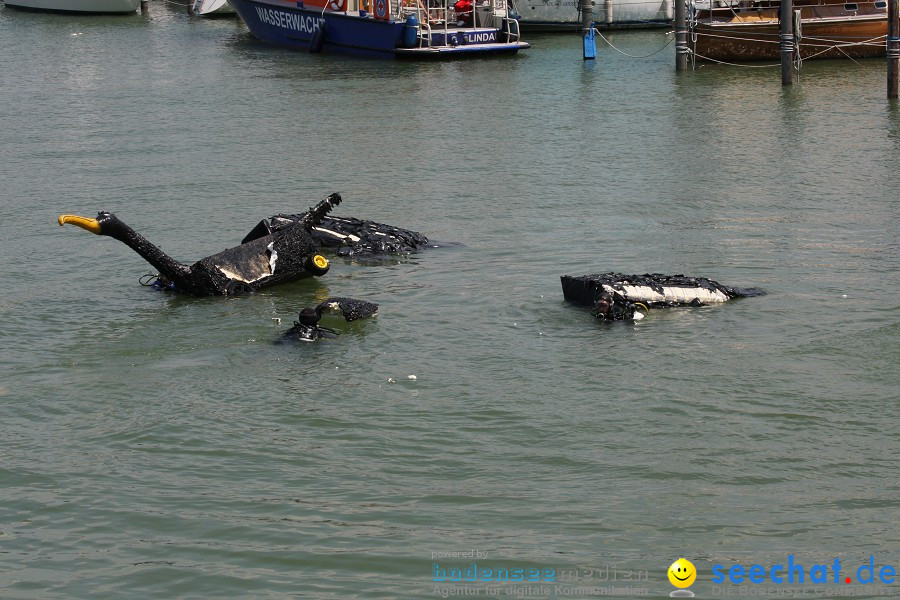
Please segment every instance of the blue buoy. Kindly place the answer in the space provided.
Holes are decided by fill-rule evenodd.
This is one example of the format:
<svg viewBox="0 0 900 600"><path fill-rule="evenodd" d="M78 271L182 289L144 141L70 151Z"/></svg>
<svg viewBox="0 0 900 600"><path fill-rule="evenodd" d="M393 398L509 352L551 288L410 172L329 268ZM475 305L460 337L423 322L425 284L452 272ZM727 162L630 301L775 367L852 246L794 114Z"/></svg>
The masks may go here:
<svg viewBox="0 0 900 600"><path fill-rule="evenodd" d="M415 47L417 45L418 33L418 22L416 17L412 13L406 18L404 33L404 43L406 47L411 48Z"/></svg>
<svg viewBox="0 0 900 600"><path fill-rule="evenodd" d="M585 33L583 43L584 41L584 47L583 56L584 60L592 60L596 58L597 49L596 48L595 36L593 23L592 22L590 29Z"/></svg>

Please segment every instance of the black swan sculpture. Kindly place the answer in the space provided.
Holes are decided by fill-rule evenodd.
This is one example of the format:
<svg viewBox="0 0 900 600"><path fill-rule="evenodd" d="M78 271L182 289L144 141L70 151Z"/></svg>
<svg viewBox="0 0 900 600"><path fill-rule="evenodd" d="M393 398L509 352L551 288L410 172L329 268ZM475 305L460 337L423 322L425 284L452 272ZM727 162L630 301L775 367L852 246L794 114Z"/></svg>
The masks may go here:
<svg viewBox="0 0 900 600"><path fill-rule="evenodd" d="M372 316L377 313L378 305L374 303L343 297L332 297L319 304L316 308L305 308L300 311L298 319L291 328L282 335L281 341L294 341L311 342L324 337L333 337L339 335L339 331L329 328L320 326L319 321L326 310L333 312L340 312L347 322Z"/></svg>
<svg viewBox="0 0 900 600"><path fill-rule="evenodd" d="M417 232L381 223L349 217L342 217L327 215L309 230L313 238L322 246L334 248L338 256L356 256L386 254L408 254L424 247L428 242L427 237ZM299 214L278 214L259 222L241 242L246 243L259 237L263 237L281 229L290 226L303 219L306 213Z"/></svg>
<svg viewBox="0 0 900 600"><path fill-rule="evenodd" d="M569 302L594 308L591 314L602 320L638 320L645 317L651 307L701 306L720 303L736 298L765 295L764 291L757 288L731 288L706 278L656 274L632 275L611 272L607 273L578 276L560 276L564 297Z"/></svg>
<svg viewBox="0 0 900 600"><path fill-rule="evenodd" d="M341 199L340 194L332 194L286 226L200 260L191 265L185 265L170 257L111 213L101 211L95 219L72 215L61 215L58 220L60 225L72 224L98 235L105 235L123 242L144 258L159 271L162 287L196 296L221 295L233 295L254 292L258 289L307 277L324 275L328 270L328 261L316 253L318 246L310 232Z"/></svg>

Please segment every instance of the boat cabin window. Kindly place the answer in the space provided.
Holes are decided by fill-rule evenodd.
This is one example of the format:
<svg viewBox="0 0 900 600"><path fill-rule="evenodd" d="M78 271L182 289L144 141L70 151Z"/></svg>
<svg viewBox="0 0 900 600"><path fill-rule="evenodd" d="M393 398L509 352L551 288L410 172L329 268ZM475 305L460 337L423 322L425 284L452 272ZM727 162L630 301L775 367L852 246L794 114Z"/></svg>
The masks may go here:
<svg viewBox="0 0 900 600"><path fill-rule="evenodd" d="M856 3L845 3L844 6L845 11L851 12L858 11L858 4Z"/></svg>
<svg viewBox="0 0 900 600"><path fill-rule="evenodd" d="M885 9L887 6L887 2L884 0L878 0L874 3L874 7L877 9Z"/></svg>

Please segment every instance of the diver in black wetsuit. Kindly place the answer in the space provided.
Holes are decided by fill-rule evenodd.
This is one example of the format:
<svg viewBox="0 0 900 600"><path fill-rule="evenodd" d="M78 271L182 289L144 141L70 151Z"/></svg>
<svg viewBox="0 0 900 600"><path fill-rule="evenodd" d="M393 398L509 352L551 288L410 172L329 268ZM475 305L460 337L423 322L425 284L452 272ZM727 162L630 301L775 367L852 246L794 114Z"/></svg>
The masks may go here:
<svg viewBox="0 0 900 600"><path fill-rule="evenodd" d="M596 300L591 314L601 320L608 321L630 321L635 319L636 304L628 300L622 295L617 292L611 293L605 290Z"/></svg>
<svg viewBox="0 0 900 600"><path fill-rule="evenodd" d="M340 333L332 329L323 327L318 325L321 315L312 308L304 308L299 314L298 321L295 321L293 327L287 331L282 336L282 340L311 342L324 337L336 337Z"/></svg>
<svg viewBox="0 0 900 600"><path fill-rule="evenodd" d="M335 337L341 334L337 331L330 328L323 327L318 324L324 311L340 312L348 322L362 318L371 317L377 313L378 305L370 302L342 297L332 297L322 302L315 308L305 308L300 311L298 319L291 328L281 336L280 342L293 341L313 342L321 338Z"/></svg>

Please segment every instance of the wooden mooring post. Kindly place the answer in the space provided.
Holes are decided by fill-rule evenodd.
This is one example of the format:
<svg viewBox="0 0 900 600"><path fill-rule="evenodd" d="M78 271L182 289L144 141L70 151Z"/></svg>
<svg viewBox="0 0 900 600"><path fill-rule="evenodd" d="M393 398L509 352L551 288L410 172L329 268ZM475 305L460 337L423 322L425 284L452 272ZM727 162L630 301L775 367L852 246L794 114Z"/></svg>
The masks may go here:
<svg viewBox="0 0 900 600"><path fill-rule="evenodd" d="M142 14L146 14L148 11L148 0L141 0L140 5L140 10Z"/></svg>
<svg viewBox="0 0 900 600"><path fill-rule="evenodd" d="M781 0L780 11L780 42L782 85L786 86L793 84L793 62L795 45L793 31L793 11L792 0Z"/></svg>
<svg viewBox="0 0 900 600"><path fill-rule="evenodd" d="M674 0L675 40L676 70L681 71L687 70L688 60L687 29L686 24L686 0Z"/></svg>
<svg viewBox="0 0 900 600"><path fill-rule="evenodd" d="M887 55L887 98L898 98L898 70L900 70L900 7L900 0L888 0L888 33L886 53Z"/></svg>

